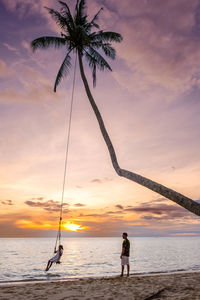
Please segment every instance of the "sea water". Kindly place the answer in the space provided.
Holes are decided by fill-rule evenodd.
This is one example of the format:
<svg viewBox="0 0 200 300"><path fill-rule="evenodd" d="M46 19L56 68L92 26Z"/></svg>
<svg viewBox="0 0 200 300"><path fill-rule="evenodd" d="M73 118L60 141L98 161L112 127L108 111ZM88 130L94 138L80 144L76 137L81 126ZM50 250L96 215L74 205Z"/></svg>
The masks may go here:
<svg viewBox="0 0 200 300"><path fill-rule="evenodd" d="M49 238L0 238L0 282L9 282L22 281L41 280L64 279L87 277L114 276L120 274L120 257L122 242L122 238L63 238L62 242L64 250L60 265L53 265L48 273L44 272L47 262L53 255L53 251L55 239ZM200 237L129 237L131 245L130 258L131 274L141 274L166 272L189 271L200 270Z"/></svg>

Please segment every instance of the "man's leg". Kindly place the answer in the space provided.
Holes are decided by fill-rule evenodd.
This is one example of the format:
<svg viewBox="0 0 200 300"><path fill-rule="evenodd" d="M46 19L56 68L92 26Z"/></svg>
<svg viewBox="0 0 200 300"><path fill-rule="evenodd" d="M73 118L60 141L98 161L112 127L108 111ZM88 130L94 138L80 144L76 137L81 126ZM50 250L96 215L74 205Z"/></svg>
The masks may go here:
<svg viewBox="0 0 200 300"><path fill-rule="evenodd" d="M121 275L119 276L123 277L124 271L124 265L122 265L121 268Z"/></svg>
<svg viewBox="0 0 200 300"><path fill-rule="evenodd" d="M131 265L127 264L127 277L129 277L130 266Z"/></svg>

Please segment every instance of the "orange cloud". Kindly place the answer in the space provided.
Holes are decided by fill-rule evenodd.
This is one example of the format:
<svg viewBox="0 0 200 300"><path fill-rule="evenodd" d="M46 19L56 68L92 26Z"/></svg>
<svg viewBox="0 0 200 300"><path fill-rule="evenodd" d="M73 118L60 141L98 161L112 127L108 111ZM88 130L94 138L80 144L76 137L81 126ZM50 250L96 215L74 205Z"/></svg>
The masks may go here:
<svg viewBox="0 0 200 300"><path fill-rule="evenodd" d="M15 223L18 228L33 229L44 229L42 230L57 229L53 225L48 223L38 222L37 223L33 221L21 219L20 219L15 222Z"/></svg>
<svg viewBox="0 0 200 300"><path fill-rule="evenodd" d="M119 236L121 232L126 231L131 235L137 236L160 235L190 235L191 232L196 235L200 235L199 226L199 220L183 209L174 205L165 204L163 199L159 199L148 203L141 203L140 205L132 206L123 206L119 204L115 206L107 207L100 209L90 209L85 207L77 208L70 208L69 212L63 214L62 229L62 233L64 237L69 232L73 232L78 236ZM47 212L41 213L42 207L35 206L37 207L32 207L32 210L26 210L16 213L5 213L1 217L0 228L5 230L0 230L0 236L28 236L55 236L58 226L59 217L57 212L53 212L50 214ZM45 202L42 198L41 202Z"/></svg>
<svg viewBox="0 0 200 300"><path fill-rule="evenodd" d="M190 232L185 232L183 233L176 233L170 235L172 236L200 236L200 233Z"/></svg>

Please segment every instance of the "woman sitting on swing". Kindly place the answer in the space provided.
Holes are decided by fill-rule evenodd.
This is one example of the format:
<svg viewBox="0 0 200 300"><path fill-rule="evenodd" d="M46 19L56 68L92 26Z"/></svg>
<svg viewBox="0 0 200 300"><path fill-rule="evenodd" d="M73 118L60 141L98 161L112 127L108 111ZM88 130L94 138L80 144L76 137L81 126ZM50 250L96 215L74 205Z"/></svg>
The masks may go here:
<svg viewBox="0 0 200 300"><path fill-rule="evenodd" d="M56 255L54 256L48 261L47 266L45 270L46 271L48 271L51 267L53 263L60 264L60 259L63 253L63 246L61 245L59 245L59 247L57 251L56 250L55 248L54 253L56 253Z"/></svg>

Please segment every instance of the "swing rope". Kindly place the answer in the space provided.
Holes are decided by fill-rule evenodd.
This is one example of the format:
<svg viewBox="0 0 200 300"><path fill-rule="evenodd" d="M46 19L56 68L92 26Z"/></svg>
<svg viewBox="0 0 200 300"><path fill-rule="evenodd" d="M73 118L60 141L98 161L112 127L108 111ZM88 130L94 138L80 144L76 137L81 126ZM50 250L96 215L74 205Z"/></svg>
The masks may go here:
<svg viewBox="0 0 200 300"><path fill-rule="evenodd" d="M66 175L67 168L68 162L69 147L70 137L71 126L73 109L74 97L75 82L76 76L77 55L77 54L78 53L76 53L74 69L73 78L72 90L70 107L69 122L68 120L67 139L65 157L64 172L63 179L62 192L60 208L60 215L57 234L54 250L55 253L57 247L57 243L59 246L61 243L62 218L63 210L63 204L65 191Z"/></svg>

